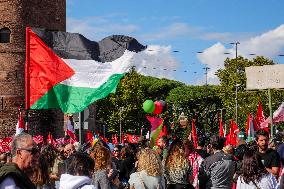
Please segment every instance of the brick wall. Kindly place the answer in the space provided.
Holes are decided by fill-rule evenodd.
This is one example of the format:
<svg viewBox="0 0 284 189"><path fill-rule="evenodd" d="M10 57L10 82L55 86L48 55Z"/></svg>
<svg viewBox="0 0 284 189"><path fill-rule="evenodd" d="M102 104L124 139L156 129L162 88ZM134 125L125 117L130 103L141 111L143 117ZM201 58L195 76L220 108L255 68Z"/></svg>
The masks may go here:
<svg viewBox="0 0 284 189"><path fill-rule="evenodd" d="M17 110L20 105L24 106L25 91L24 82L25 47L25 26L40 27L44 27L48 29L66 31L66 0L7 0L5 1L0 1L0 29L6 27L11 30L11 38L10 43L0 43L0 138L6 136L13 135L15 132L15 128L17 120ZM29 131L33 134L43 133L46 136L48 132L53 132L55 137L63 136L63 114L58 110L34 110L28 112L29 122Z"/></svg>

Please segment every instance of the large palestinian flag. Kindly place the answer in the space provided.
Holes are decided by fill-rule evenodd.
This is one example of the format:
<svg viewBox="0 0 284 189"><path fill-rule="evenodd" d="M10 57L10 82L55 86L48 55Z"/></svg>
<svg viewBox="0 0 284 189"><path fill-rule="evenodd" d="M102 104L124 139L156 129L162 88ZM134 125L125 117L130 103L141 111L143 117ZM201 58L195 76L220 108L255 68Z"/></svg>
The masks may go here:
<svg viewBox="0 0 284 189"><path fill-rule="evenodd" d="M137 40L131 37L120 35L109 36L98 42L91 41L79 34L56 31L49 31L44 29L34 28L26 28L26 59L25 72L26 94L26 109L42 109L59 108L65 113L71 113L80 112L85 109L88 105L99 99L106 97L110 93L115 92L117 86L120 80L129 69L133 66L132 62L133 58L146 48L146 47L137 42Z"/></svg>

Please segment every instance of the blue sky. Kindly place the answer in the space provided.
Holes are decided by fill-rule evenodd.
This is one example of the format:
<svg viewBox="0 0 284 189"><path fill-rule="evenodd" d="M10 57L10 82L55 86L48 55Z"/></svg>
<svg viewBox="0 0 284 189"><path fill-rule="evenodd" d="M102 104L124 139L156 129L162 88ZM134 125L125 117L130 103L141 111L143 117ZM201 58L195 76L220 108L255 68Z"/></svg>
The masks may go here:
<svg viewBox="0 0 284 189"><path fill-rule="evenodd" d="M214 74L217 69L223 67L223 63L226 56L235 57L234 47L229 43L239 41L240 43L238 53L248 58L253 58L247 54L253 53L266 56L279 63L284 63L284 57L276 56L284 53L284 14L283 9L284 5L284 1L278 0L229 0L139 0L67 0L67 31L80 33L92 40L98 41L110 35L117 34L128 35L135 38L141 43L149 46L155 50L156 61L149 61L145 69L141 71L143 74L167 78L177 80L188 84L201 85L205 83L204 67L206 66L210 68L208 75L208 82L212 84L217 84L218 80ZM224 55L224 52L230 52L230 55ZM197 54L198 51L202 51L202 54ZM153 70L154 67L159 69Z"/></svg>

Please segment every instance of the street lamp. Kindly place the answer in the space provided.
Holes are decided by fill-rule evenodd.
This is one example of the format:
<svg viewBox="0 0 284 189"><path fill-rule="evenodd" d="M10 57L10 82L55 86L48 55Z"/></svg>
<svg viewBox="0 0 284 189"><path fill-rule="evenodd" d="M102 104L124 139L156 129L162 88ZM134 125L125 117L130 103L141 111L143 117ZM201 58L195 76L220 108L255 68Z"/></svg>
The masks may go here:
<svg viewBox="0 0 284 189"><path fill-rule="evenodd" d="M235 45L235 56L236 62L237 74L238 72L237 60L238 56L238 45L241 43L237 42L232 42L229 44Z"/></svg>
<svg viewBox="0 0 284 189"><path fill-rule="evenodd" d="M122 142L121 138L122 140L122 123L121 125L122 117L121 117L123 110L124 112L124 107L120 107L119 110L120 115L119 113L120 117L120 134L119 132L120 140L120 144Z"/></svg>
<svg viewBox="0 0 284 189"><path fill-rule="evenodd" d="M236 114L235 117L236 115L235 119L237 125L238 123L238 98L237 94L238 92L238 88L240 85L241 84L236 84L235 87L235 91L236 99L235 97L236 109Z"/></svg>

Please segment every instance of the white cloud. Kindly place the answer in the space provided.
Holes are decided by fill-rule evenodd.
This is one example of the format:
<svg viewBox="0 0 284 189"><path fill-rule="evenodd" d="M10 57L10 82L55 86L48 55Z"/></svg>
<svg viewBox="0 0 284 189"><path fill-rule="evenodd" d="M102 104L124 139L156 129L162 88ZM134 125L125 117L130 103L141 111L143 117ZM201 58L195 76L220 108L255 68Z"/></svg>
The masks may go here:
<svg viewBox="0 0 284 189"><path fill-rule="evenodd" d="M137 71L142 74L147 76L151 76L161 78L174 79L174 73L175 72L171 71L179 68L180 64L172 54L172 48L171 46L167 46L149 45L146 50L138 54L140 56L135 56L135 60L133 60L135 66ZM166 69L168 70L163 70Z"/></svg>
<svg viewBox="0 0 284 189"><path fill-rule="evenodd" d="M252 53L260 56L264 56L269 58L273 58L277 56L281 51L284 47L284 25L280 25L280 26L272 30L257 36L249 38L245 40L239 41L240 43L238 46L238 54L247 58L254 58L248 55ZM197 55L197 56L201 63L207 65L210 69L208 73L208 83L213 84L220 83L215 81L219 80L215 74L218 69L224 67L224 61L226 57L233 58L235 57L235 47L230 48L226 48L222 43L219 42L204 50L203 53ZM223 54L228 52L231 54Z"/></svg>

